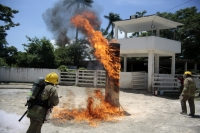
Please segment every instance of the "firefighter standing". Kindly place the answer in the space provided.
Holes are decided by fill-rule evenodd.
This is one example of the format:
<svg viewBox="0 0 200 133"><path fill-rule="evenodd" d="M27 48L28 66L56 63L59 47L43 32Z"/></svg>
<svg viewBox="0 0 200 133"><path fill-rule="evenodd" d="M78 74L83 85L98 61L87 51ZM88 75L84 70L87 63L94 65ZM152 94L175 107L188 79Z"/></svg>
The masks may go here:
<svg viewBox="0 0 200 133"><path fill-rule="evenodd" d="M195 114L195 108L194 99L196 91L196 86L195 82L192 78L192 75L190 71L186 71L183 76L184 80L184 87L180 96L180 97L182 112L179 112L184 115L188 114L187 113L187 110L186 101L188 101L190 109L190 113L189 116L194 116Z"/></svg>
<svg viewBox="0 0 200 133"><path fill-rule="evenodd" d="M58 105L59 101L58 94L56 89L54 85L58 84L58 75L54 72L47 74L45 80L45 87L40 96L38 97L41 98L41 102L35 105L30 109L28 109L27 116L28 117L30 118L30 125L27 131L27 133L41 133L41 128L45 119L47 110L52 107Z"/></svg>

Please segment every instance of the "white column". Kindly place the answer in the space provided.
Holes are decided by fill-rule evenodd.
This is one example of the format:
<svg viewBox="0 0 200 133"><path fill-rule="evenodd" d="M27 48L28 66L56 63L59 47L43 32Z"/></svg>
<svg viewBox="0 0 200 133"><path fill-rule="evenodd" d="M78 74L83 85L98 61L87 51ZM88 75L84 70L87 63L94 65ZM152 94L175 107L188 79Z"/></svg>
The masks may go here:
<svg viewBox="0 0 200 133"><path fill-rule="evenodd" d="M159 55L155 55L155 73L159 74Z"/></svg>
<svg viewBox="0 0 200 133"><path fill-rule="evenodd" d="M171 74L175 74L175 53L172 57L171 64Z"/></svg>
<svg viewBox="0 0 200 133"><path fill-rule="evenodd" d="M124 72L127 72L127 57L124 57Z"/></svg>
<svg viewBox="0 0 200 133"><path fill-rule="evenodd" d="M79 70L76 70L76 79L75 84L77 87L78 83L78 80Z"/></svg>
<svg viewBox="0 0 200 133"><path fill-rule="evenodd" d="M98 86L97 85L97 77L98 79L97 74L98 74L96 69L94 72L94 87Z"/></svg>
<svg viewBox="0 0 200 133"><path fill-rule="evenodd" d="M148 90L151 91L152 80L152 76L154 72L154 52L153 51L149 51L148 56Z"/></svg>
<svg viewBox="0 0 200 133"><path fill-rule="evenodd" d="M124 38L127 38L127 32L124 32Z"/></svg>
<svg viewBox="0 0 200 133"><path fill-rule="evenodd" d="M156 36L160 36L160 29L157 29L156 32Z"/></svg>
<svg viewBox="0 0 200 133"><path fill-rule="evenodd" d="M194 66L194 72L197 73L197 63L195 63Z"/></svg>
<svg viewBox="0 0 200 133"><path fill-rule="evenodd" d="M118 26L115 26L115 39L118 39Z"/></svg>
<svg viewBox="0 0 200 133"><path fill-rule="evenodd" d="M187 71L187 62L185 62L184 71Z"/></svg>

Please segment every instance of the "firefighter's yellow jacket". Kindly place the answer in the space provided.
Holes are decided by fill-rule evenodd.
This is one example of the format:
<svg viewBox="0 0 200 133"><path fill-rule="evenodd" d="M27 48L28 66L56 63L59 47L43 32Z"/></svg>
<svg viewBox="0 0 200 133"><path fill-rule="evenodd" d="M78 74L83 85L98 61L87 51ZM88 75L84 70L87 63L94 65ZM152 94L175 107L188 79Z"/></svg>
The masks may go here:
<svg viewBox="0 0 200 133"><path fill-rule="evenodd" d="M58 93L56 89L53 85L49 84L47 85L46 85L41 95L41 100L45 101L46 99L49 107L50 107L58 105L59 102ZM39 121L43 121L46 115L47 108L43 107L39 105L35 105L30 109L28 109L27 116L27 117L32 118Z"/></svg>
<svg viewBox="0 0 200 133"><path fill-rule="evenodd" d="M182 95L187 96L195 96L196 90L196 84L194 80L190 77L189 77L185 79L184 80L184 87L182 91Z"/></svg>

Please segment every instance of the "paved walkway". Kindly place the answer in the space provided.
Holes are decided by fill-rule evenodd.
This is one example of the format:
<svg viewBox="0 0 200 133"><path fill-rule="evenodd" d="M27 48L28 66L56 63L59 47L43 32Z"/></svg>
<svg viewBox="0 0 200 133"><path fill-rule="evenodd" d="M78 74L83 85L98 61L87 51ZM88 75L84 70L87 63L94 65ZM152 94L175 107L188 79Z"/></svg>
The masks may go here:
<svg viewBox="0 0 200 133"><path fill-rule="evenodd" d="M0 83L0 89L31 89L33 84L29 83Z"/></svg>

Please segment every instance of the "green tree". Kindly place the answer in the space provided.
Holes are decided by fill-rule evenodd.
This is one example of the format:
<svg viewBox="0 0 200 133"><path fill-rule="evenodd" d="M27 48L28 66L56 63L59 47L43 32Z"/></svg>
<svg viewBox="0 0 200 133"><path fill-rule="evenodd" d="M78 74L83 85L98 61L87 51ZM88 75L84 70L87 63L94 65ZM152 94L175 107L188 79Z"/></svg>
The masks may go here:
<svg viewBox="0 0 200 133"><path fill-rule="evenodd" d="M14 23L12 20L13 17L14 19L14 14L18 13L18 11L16 10L14 10L9 7L5 6L1 4L0 5L0 19L2 23L1 24L3 25L0 25L0 53L1 63L1 67L2 65L5 66L10 66L16 63L15 58L14 60L16 53L17 55L17 49L13 46L9 47L7 46L8 44L6 40L7 33L5 32L8 30L12 27L19 26L19 23Z"/></svg>
<svg viewBox="0 0 200 133"><path fill-rule="evenodd" d="M76 11L73 13L77 14L81 12L87 8L88 7L92 7L92 5L91 4L95 1L91 0L64 0L63 3L65 5L67 5L67 7L66 7L68 10L73 9ZM78 28L76 28L76 41L78 41Z"/></svg>
<svg viewBox="0 0 200 133"><path fill-rule="evenodd" d="M70 57L68 55L68 49L69 49L67 45L66 47L62 48L64 47L60 47L55 50L56 66L62 65L66 65L71 64L70 61Z"/></svg>
<svg viewBox="0 0 200 133"><path fill-rule="evenodd" d="M16 47L12 46L8 47L6 47L5 50L6 54L7 54L5 58L6 62L9 66L15 66L17 62L16 61L16 57L18 53L18 51Z"/></svg>
<svg viewBox="0 0 200 133"><path fill-rule="evenodd" d="M0 58L0 67L3 66L8 66L8 65L3 58Z"/></svg>
<svg viewBox="0 0 200 133"><path fill-rule="evenodd" d="M145 10L141 12L136 12L136 15L139 17L143 17L145 13L146 15L147 11Z"/></svg>
<svg viewBox="0 0 200 133"><path fill-rule="evenodd" d="M27 38L30 43L26 44L23 44L24 48L25 52L26 50L25 58L27 59L27 63L23 63L25 64L29 65L25 67L42 68L55 68L55 61L54 48L50 41L44 37L42 39L36 38L38 37L33 38L27 37ZM22 54L18 55L21 56L25 56Z"/></svg>
<svg viewBox="0 0 200 133"><path fill-rule="evenodd" d="M6 40L7 33L5 32L8 30L12 27L19 26L19 23L14 23L12 20L13 17L14 19L14 14L18 13L18 11L16 10L14 10L9 7L5 6L1 4L0 5L0 19L3 23L4 21L4 25L0 25L0 57L5 57L7 53L6 53L5 49L7 44L8 44Z"/></svg>
<svg viewBox="0 0 200 133"><path fill-rule="evenodd" d="M74 65L79 67L80 66L82 61L86 59L91 59L91 52L92 51L88 50L88 41L83 39L79 39L77 42L73 42L73 43L64 48L61 48L61 47L55 50L55 54L57 63L59 66L62 65Z"/></svg>
<svg viewBox="0 0 200 133"><path fill-rule="evenodd" d="M16 56L15 59L16 57L16 66L19 67L29 67L28 61L29 62L28 60L27 62L27 54L28 53L19 51Z"/></svg>
<svg viewBox="0 0 200 133"><path fill-rule="evenodd" d="M107 31L108 34L108 30L110 29L111 26L111 30L110 33L109 33L107 38L113 38L115 25L114 24L113 22L123 20L121 19L119 14L115 14L111 12L110 12L108 16L105 15L104 18L108 19L109 23L108 21L108 25L105 31L105 33L103 33L104 35Z"/></svg>
<svg viewBox="0 0 200 133"><path fill-rule="evenodd" d="M200 18L200 11L199 13L196 7L191 7L189 8L181 9L177 11L173 14L174 13L165 13L167 12L162 13L158 12L157 14L162 17L176 21L184 24L184 26L167 30L161 30L160 35L167 38L172 39L179 41L181 41L181 45L182 50L181 54L178 54L177 57L182 57L185 59L193 60L196 61L200 61L200 24L199 26Z"/></svg>

